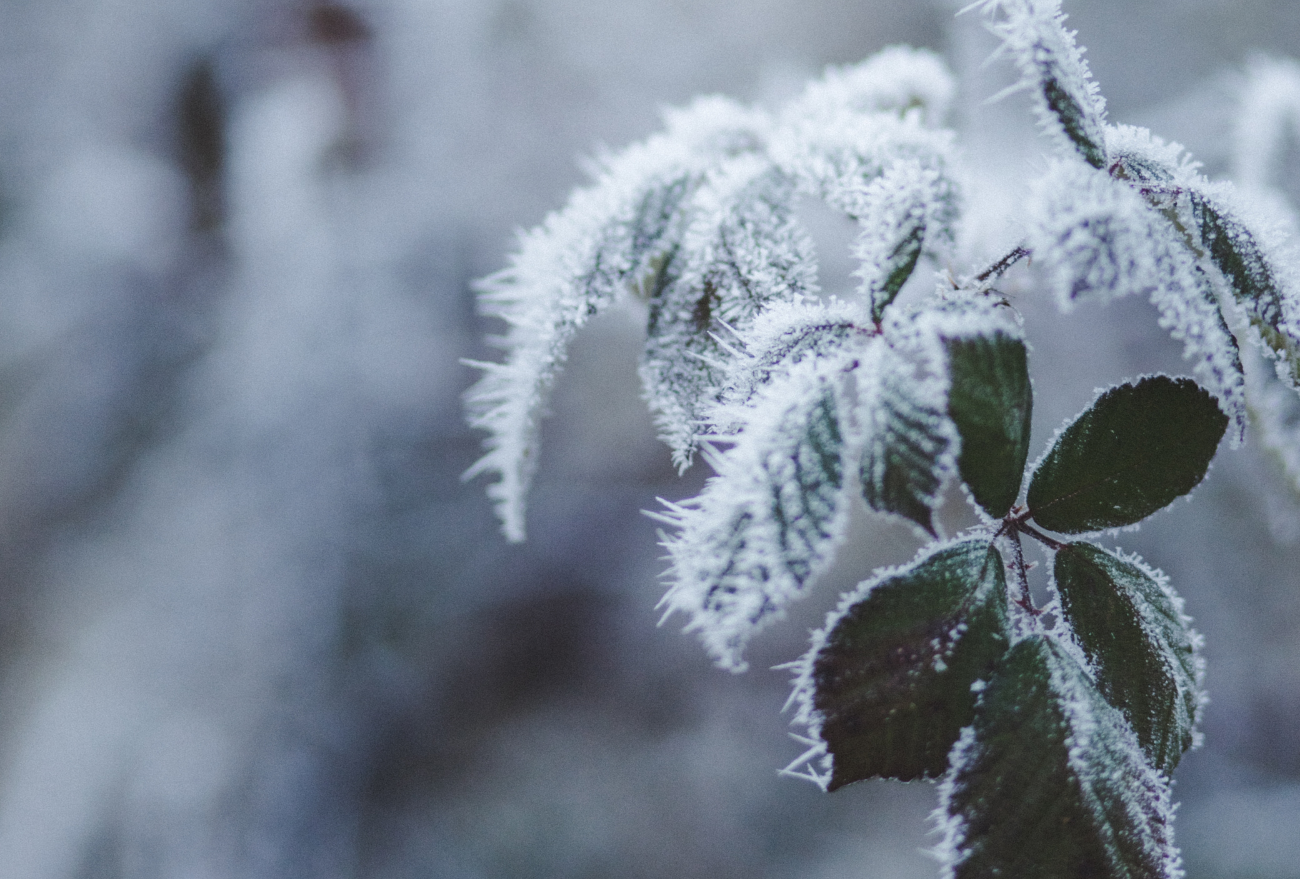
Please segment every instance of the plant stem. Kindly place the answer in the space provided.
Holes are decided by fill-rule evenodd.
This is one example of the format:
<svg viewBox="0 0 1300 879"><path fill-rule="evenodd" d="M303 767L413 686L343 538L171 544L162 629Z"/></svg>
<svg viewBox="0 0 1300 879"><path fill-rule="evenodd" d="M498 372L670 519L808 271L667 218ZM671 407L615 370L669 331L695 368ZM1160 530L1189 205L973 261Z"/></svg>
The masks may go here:
<svg viewBox="0 0 1300 879"><path fill-rule="evenodd" d="M1019 245L1011 251L975 277L976 281L982 283L999 277L1012 267L1015 263L1024 258L1032 256L1032 252L1023 245Z"/></svg>
<svg viewBox="0 0 1300 879"><path fill-rule="evenodd" d="M1018 594L1015 598L1016 603L1033 617L1037 617L1041 612L1033 604L1031 597L1027 574L1027 570L1020 538L1020 530L1024 525L1014 520L1008 520L1006 530L1012 551L1013 565L1017 580Z"/></svg>
<svg viewBox="0 0 1300 879"><path fill-rule="evenodd" d="M1066 545L1044 534L1033 527L1022 521L1017 521L1016 526L1017 530L1028 534L1054 551L1061 549Z"/></svg>

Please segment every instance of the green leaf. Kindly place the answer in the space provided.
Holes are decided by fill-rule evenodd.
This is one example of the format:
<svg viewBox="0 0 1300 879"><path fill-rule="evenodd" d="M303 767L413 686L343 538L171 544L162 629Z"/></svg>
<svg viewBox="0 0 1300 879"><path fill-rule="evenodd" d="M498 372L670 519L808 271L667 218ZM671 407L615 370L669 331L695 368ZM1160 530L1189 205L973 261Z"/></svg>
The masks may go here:
<svg viewBox="0 0 1300 879"><path fill-rule="evenodd" d="M945 339L951 383L948 409L962 439L958 460L960 474L977 502L992 518L1002 518L1008 513L1019 492L1027 455L1032 407L1032 391L1028 374L1026 349L1023 341L1005 332L996 331L989 334Z"/></svg>
<svg viewBox="0 0 1300 879"><path fill-rule="evenodd" d="M1240 221L1219 209L1203 194L1194 191L1190 195L1193 221L1200 239L1213 262L1229 281L1236 297L1250 312L1276 330L1283 317L1282 295L1270 266L1254 237Z"/></svg>
<svg viewBox="0 0 1300 879"><path fill-rule="evenodd" d="M1066 136L1085 160L1096 169L1104 169L1107 161L1098 122L1086 114L1080 104L1052 73L1049 65L1044 65L1041 72L1043 96L1048 108L1058 119Z"/></svg>
<svg viewBox="0 0 1300 879"><path fill-rule="evenodd" d="M838 530L830 524L841 518L843 505L841 501L844 473L842 453L843 442L835 393L828 388L817 400L800 425L801 435L792 453L781 456L771 456L764 462L770 488L770 514L775 525L780 558L800 588L810 579L820 560L828 554L828 546Z"/></svg>
<svg viewBox="0 0 1300 879"><path fill-rule="evenodd" d="M1173 846L1168 783L1148 765L1122 715L1100 696L1081 667L1054 642L1038 635L1015 644L983 693L972 727L953 750L953 766L941 789L941 825L947 836L939 851L955 879L1110 879L1179 876L1177 851Z"/></svg>
<svg viewBox="0 0 1300 879"><path fill-rule="evenodd" d="M885 308L895 299L903 286L913 273L923 249L926 226L923 220L912 224L899 240L886 261L884 279L878 291L872 291L871 310L873 320L878 324L882 320Z"/></svg>
<svg viewBox="0 0 1300 879"><path fill-rule="evenodd" d="M873 510L902 516L916 524L935 537L931 511L939 503L942 484L953 468L952 448L955 444L951 425L943 410L942 389L913 375L905 363L886 346L882 346L882 362L868 365L876 370L877 393L864 395L867 403L860 418L864 425L865 440L860 469L860 482L865 500ZM871 380L864 375L859 383Z"/></svg>
<svg viewBox="0 0 1300 879"><path fill-rule="evenodd" d="M1228 281L1236 300L1244 309L1251 324L1271 351L1284 363L1293 380L1300 380L1300 343L1283 329L1285 297L1274 271L1256 238L1242 222L1216 205L1205 194L1193 191L1190 195L1191 219L1194 229L1211 260Z"/></svg>
<svg viewBox="0 0 1300 879"><path fill-rule="evenodd" d="M710 653L724 666L737 671L745 669L742 653L749 639L804 594L809 583L828 567L846 526L850 497L844 478L852 463L845 454L837 389L843 368L835 362L808 361L764 388L755 407L765 417L750 424L730 449L710 460L717 472L697 498L682 504L667 503L668 512L658 517L680 530L664 543L671 556L673 585L664 600L669 612L681 611L691 616L689 628L698 630Z"/></svg>
<svg viewBox="0 0 1300 879"><path fill-rule="evenodd" d="M1031 515L1041 526L1063 533L1081 533L1134 524L1192 490L1203 478L1229 422L1212 396L1190 379L1154 376L1108 389L1056 438L1054 445L1032 475L1027 499Z"/></svg>
<svg viewBox="0 0 1300 879"><path fill-rule="evenodd" d="M1088 543L1070 543L1055 555L1055 578L1065 615L1096 672L1098 688L1108 701L1124 713L1152 763L1168 774L1174 769L1184 751L1191 745L1201 697L1198 682L1197 638L1180 609L1181 602L1159 574Z"/></svg>
<svg viewBox="0 0 1300 879"><path fill-rule="evenodd" d="M816 289L816 273L812 242L794 211L795 184L767 160L747 154L729 159L694 192L688 208L691 220L678 249L659 271L660 278L649 300L646 344L640 370L661 437L673 450L673 461L681 471L689 465L707 428L707 412L723 392L734 350L722 340L749 328L759 313L775 302L796 302Z"/></svg>
<svg viewBox="0 0 1300 879"><path fill-rule="evenodd" d="M876 775L907 780L943 774L948 754L962 727L971 722L976 696L971 686L988 675L1008 644L1004 569L1001 557L986 540L967 540L946 547L902 569L864 584L856 594L846 599L842 613L814 643L807 679L800 684L812 687L811 706L821 725L817 731L833 759L829 790Z"/></svg>

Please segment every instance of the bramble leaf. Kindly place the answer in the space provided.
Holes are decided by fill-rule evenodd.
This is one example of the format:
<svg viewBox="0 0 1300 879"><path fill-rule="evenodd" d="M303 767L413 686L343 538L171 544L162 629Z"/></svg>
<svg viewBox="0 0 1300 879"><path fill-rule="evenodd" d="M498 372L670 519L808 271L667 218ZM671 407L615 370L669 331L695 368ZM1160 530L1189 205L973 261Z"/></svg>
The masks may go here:
<svg viewBox="0 0 1300 879"><path fill-rule="evenodd" d="M1167 781L1148 765L1122 714L1104 701L1083 670L1060 646L1040 635L1016 643L992 677L976 711L973 727L964 731L952 754L953 766L941 787L941 806L936 815L946 836L938 852L951 879L984 879L993 875L1013 879L1129 879L1180 876L1179 857L1172 839L1172 812Z"/></svg>
<svg viewBox="0 0 1300 879"><path fill-rule="evenodd" d="M589 319L615 301L628 286L667 276L664 269L687 228L690 195L719 157L756 150L768 123L766 116L721 98L707 98L667 115L668 131L628 148L603 162L593 187L575 191L566 207L523 236L509 267L480 282L482 312L504 319L508 333L496 342L508 352L504 363L473 363L485 373L465 397L471 425L489 431L485 455L466 472L466 479L481 473L497 473L499 481L488 487L508 540L524 539L524 503L537 461L537 438L541 417L572 340Z"/></svg>
<svg viewBox="0 0 1300 879"><path fill-rule="evenodd" d="M961 437L958 465L961 476L976 500L991 517L1000 518L1006 515L1018 496L1027 456L1032 406L1032 390L1028 374L1026 349L1022 340L1000 330L985 334L944 338L949 364L950 382L948 411Z"/></svg>
<svg viewBox="0 0 1300 879"><path fill-rule="evenodd" d="M1294 326L1289 319L1286 296L1277 275L1259 242L1246 225L1206 194L1193 190L1189 195L1191 221L1210 259L1227 280L1235 300L1242 307L1258 337L1281 365L1293 385L1300 382L1300 340L1295 339Z"/></svg>
<svg viewBox="0 0 1300 879"><path fill-rule="evenodd" d="M884 277L877 294L872 299L872 318L879 322L882 318L884 310L896 297L913 272L921 254L925 231L924 221L916 221L904 227L904 231L882 264L882 273Z"/></svg>
<svg viewBox="0 0 1300 879"><path fill-rule="evenodd" d="M1063 533L1083 533L1134 524L1192 490L1203 478L1229 422L1211 395L1189 379L1158 375L1110 388L1060 433L1031 478L1028 496L1029 512L1041 526Z"/></svg>
<svg viewBox="0 0 1300 879"><path fill-rule="evenodd" d="M1189 620L1181 613L1181 599L1172 591L1163 575L1132 560L1122 559L1090 543L1070 543L1056 552L1054 574L1064 614L1096 672L1098 688L1111 704L1123 711L1153 765L1170 774L1191 742L1202 698L1199 683L1198 636L1189 627Z"/></svg>
<svg viewBox="0 0 1300 879"><path fill-rule="evenodd" d="M934 379L923 379L890 348L881 344L876 362L865 363L859 375L864 444L859 476L865 500L873 510L903 516L935 537L932 510L940 502L942 485L954 468L953 451L957 443L952 425L946 415L942 384Z"/></svg>
<svg viewBox="0 0 1300 879"><path fill-rule="evenodd" d="M1221 312L1213 280L1202 265L1170 200L1186 181L1199 179L1178 146L1163 144L1144 130L1129 127L1109 128L1117 177L1101 174L1076 162L1057 162L1035 184L1027 208L1030 245L1064 309L1085 297L1105 300L1134 293L1148 295L1160 311L1160 325L1181 342L1198 381L1219 399L1221 407L1233 420L1232 443L1240 443L1247 423L1243 371L1237 342Z"/></svg>
<svg viewBox="0 0 1300 879"><path fill-rule="evenodd" d="M672 447L674 463L682 470L690 464L706 424L706 410L719 401L732 353L720 340L729 332L745 330L769 303L798 301L816 291L816 268L812 243L793 212L794 184L765 158L744 154L721 165L696 192L690 205L693 219L672 262L670 276L650 302L648 334L641 372L662 438Z"/></svg>
<svg viewBox="0 0 1300 879"><path fill-rule="evenodd" d="M1065 17L1060 10L1060 0L980 0L977 5L994 20L990 29L1003 40L1021 73L1019 88L1027 88L1033 93L1040 124L1050 133L1060 138L1095 168L1104 169L1107 164L1104 133L1105 105L1072 32L1064 26Z"/></svg>
<svg viewBox="0 0 1300 879"><path fill-rule="evenodd" d="M659 517L680 530L664 541L673 562L669 574L675 583L663 600L669 610L690 613L689 630L697 630L719 664L738 672L746 668L741 653L752 634L779 616L829 564L847 520L845 438L840 422L842 405L836 388L843 366L834 361L814 360L766 386L755 406L753 418L732 448L712 461L718 474L709 480L700 496L683 504L667 504L668 513Z"/></svg>
<svg viewBox="0 0 1300 879"><path fill-rule="evenodd" d="M840 301L802 300L798 302L775 302L762 312L748 329L738 334L730 341L740 354L729 363L728 376L723 387L721 405L709 415L710 429L721 435L733 434L742 427L757 395L764 387L805 361L840 356L847 352L866 347L875 334L863 309L856 305Z"/></svg>
<svg viewBox="0 0 1300 879"><path fill-rule="evenodd" d="M795 689L802 706L798 720L808 724L813 738L820 738L831 757L830 790L869 777L881 776L906 780L940 775L945 771L949 749L972 717L979 680L986 678L1009 643L1003 561L987 539L972 539L946 546L907 566L876 577L849 594L821 632L816 633Z"/></svg>
<svg viewBox="0 0 1300 879"><path fill-rule="evenodd" d="M1237 300L1245 306L1251 314L1276 329L1283 318L1283 295L1277 284L1273 272L1256 240L1244 224L1216 205L1205 194L1193 191L1190 195L1192 217L1200 240L1215 265L1228 280Z"/></svg>

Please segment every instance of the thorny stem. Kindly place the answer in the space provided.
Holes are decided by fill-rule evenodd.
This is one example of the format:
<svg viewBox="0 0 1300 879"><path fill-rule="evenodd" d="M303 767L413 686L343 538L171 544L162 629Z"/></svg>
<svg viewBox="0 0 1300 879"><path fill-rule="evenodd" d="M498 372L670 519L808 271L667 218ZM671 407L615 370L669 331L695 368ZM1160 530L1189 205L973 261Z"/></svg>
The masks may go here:
<svg viewBox="0 0 1300 879"><path fill-rule="evenodd" d="M1024 258L1032 256L1032 252L1023 245L1019 245L1012 250L975 277L976 281L982 283L1000 277L1017 262Z"/></svg>
<svg viewBox="0 0 1300 879"><path fill-rule="evenodd" d="M1012 565L1017 581L1017 594L1012 599L1032 617L1036 618L1042 614L1042 610L1034 606L1031 596L1027 573L1027 567L1020 538L1021 533L1027 534L1054 551L1060 551L1065 545L1028 524L1028 519L1032 516L1031 511L1017 506L1010 511L994 535L994 539L1004 536L1012 549Z"/></svg>
<svg viewBox="0 0 1300 879"><path fill-rule="evenodd" d="M1016 520L1009 518L1004 525L1004 529L1012 549L1013 561L1013 567L1017 577L1018 593L1014 600L1021 607L1033 617L1039 616L1042 612L1033 605L1030 595L1030 591L1023 551L1020 540L1020 529L1023 525Z"/></svg>
<svg viewBox="0 0 1300 879"><path fill-rule="evenodd" d="M1028 534L1053 550L1060 550L1066 545L1044 534L1035 528L1022 521L1018 521L1017 526L1017 530Z"/></svg>

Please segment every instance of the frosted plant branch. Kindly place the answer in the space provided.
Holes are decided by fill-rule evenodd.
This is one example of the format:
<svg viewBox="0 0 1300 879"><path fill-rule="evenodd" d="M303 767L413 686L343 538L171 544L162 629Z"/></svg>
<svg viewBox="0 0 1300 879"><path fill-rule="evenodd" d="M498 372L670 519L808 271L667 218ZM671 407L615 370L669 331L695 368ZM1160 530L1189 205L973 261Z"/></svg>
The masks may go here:
<svg viewBox="0 0 1300 879"><path fill-rule="evenodd" d="M670 561L664 618L680 615L720 667L743 672L749 642L812 593L845 538L854 507L906 522L926 542L909 564L878 570L840 598L800 659L788 665L802 753L783 770L831 790L871 777L938 780L943 874L964 879L998 876L1181 877L1172 831L1171 772L1200 737L1202 644L1163 573L1097 542L1162 510L1200 485L1224 437L1239 445L1251 410L1267 407L1262 433L1270 443L1300 448L1300 293L1294 252L1252 192L1208 180L1183 149L1136 127L1112 125L1058 0L983 0L976 4L1016 68L1056 153L1030 183L1019 243L993 262L926 287L924 264L950 260L964 221L954 133L941 127L955 87L935 55L895 47L857 66L832 69L785 106L766 113L714 99L670 117L668 131L609 160L595 184L526 238L510 269L485 283L485 308L507 320L506 361L489 365L468 398L473 423L492 432L477 471L500 475L491 491L509 538L522 538L525 489L535 467L536 425L570 339L590 317L629 291L644 300L649 320L640 374L659 430L680 469L700 452L714 472L699 495L653 511ZM1148 374L1100 391L1032 463L1029 454L1034 394L1025 324L994 285L1020 272L1069 312L1079 300L1148 296L1196 379ZM800 198L817 198L855 223L858 289L841 300L819 293L815 247L800 223ZM1021 535L1047 548L1050 600L1035 605ZM937 513L961 494L980 523L946 540ZM1275 116L1292 105L1273 95Z"/></svg>

